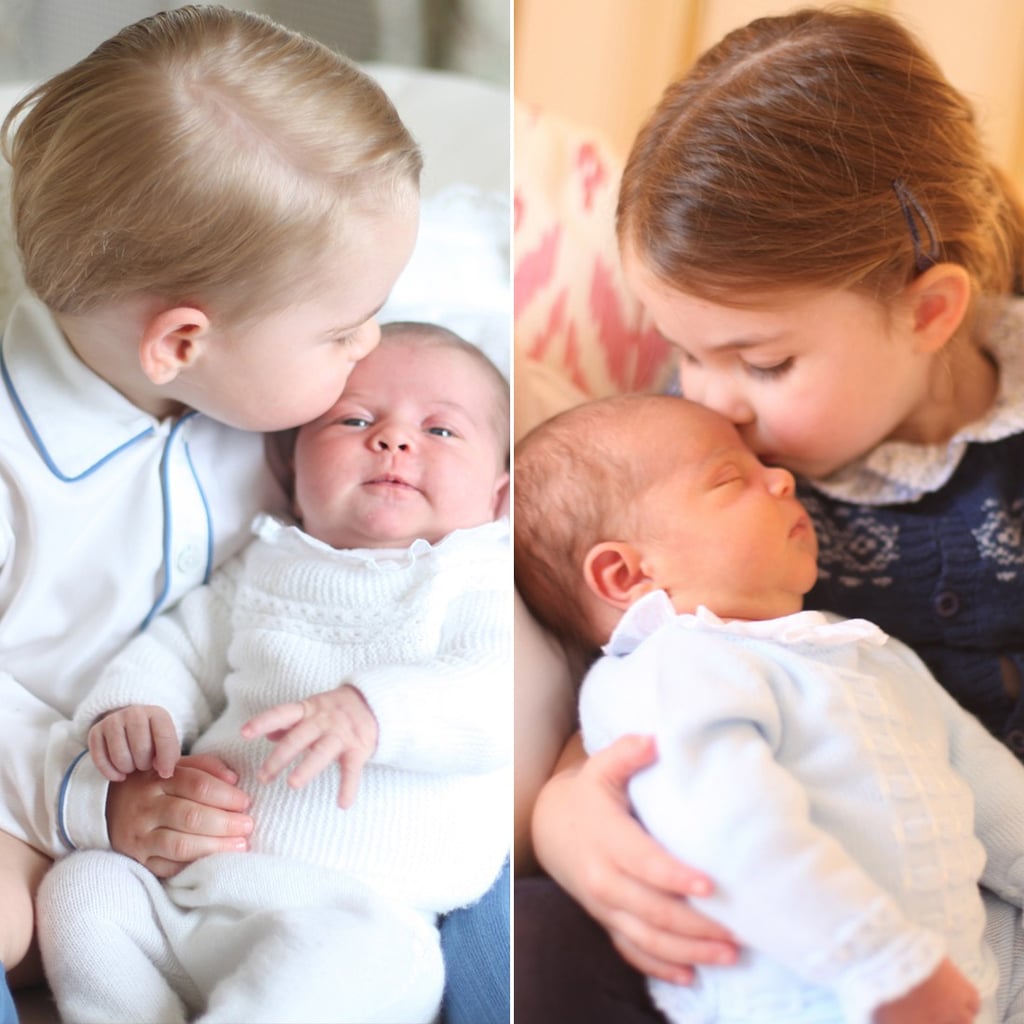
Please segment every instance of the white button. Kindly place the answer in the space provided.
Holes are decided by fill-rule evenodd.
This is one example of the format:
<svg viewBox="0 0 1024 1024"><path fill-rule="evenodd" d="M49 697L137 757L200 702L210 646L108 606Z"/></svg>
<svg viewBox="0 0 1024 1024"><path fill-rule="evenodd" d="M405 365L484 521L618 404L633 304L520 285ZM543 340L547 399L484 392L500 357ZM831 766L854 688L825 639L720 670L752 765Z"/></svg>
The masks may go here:
<svg viewBox="0 0 1024 1024"><path fill-rule="evenodd" d="M188 574L194 574L201 568L202 562L202 557L199 549L197 545L188 545L179 552L176 559L176 564L179 571Z"/></svg>

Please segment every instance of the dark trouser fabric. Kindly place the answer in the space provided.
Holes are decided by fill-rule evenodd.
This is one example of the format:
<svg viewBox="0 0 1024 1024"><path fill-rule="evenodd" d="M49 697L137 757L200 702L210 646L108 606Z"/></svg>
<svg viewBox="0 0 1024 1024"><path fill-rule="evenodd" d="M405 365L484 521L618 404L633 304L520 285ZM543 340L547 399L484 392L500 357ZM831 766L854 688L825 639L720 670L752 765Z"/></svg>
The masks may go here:
<svg viewBox="0 0 1024 1024"><path fill-rule="evenodd" d="M647 994L644 978L620 957L604 930L549 878L539 877L516 880L514 892L514 1007L516 1024L665 1024L665 1019L653 1006Z"/></svg>

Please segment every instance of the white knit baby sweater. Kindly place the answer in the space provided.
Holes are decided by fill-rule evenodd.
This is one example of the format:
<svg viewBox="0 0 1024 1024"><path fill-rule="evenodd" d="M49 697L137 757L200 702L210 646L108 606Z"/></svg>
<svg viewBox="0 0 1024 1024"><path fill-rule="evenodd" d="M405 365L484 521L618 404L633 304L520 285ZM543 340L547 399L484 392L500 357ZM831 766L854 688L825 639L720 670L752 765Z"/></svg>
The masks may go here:
<svg viewBox="0 0 1024 1024"><path fill-rule="evenodd" d="M241 555L128 646L110 666L75 718L84 735L99 714L130 704L159 704L172 714L185 750L217 753L239 774L239 786L254 798L252 850L336 868L419 910L441 913L474 900L488 889L508 852L511 793L511 561L507 520L455 532L434 546L419 540L403 551L335 550L292 527L263 516L254 527L258 537ZM344 811L337 806L339 775L336 765L296 791L283 778L261 786L255 774L272 748L268 740L243 741L239 727L259 711L338 687L348 681L362 692L379 723L379 746L363 772L354 806Z"/></svg>

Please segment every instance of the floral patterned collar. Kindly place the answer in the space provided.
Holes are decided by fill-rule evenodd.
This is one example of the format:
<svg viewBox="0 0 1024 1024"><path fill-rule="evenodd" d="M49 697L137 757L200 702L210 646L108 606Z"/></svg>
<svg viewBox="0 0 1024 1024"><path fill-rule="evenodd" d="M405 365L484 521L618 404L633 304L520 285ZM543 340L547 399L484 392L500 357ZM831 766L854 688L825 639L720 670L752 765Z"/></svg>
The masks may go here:
<svg viewBox="0 0 1024 1024"><path fill-rule="evenodd" d="M884 442L867 455L849 464L827 478L807 481L813 488L834 499L855 504L884 505L911 502L939 489L949 481L971 443L995 442L1024 431L1024 299L1011 300L990 331L984 347L998 365L999 379L996 399L984 416L964 427L945 444L923 445L897 441Z"/></svg>

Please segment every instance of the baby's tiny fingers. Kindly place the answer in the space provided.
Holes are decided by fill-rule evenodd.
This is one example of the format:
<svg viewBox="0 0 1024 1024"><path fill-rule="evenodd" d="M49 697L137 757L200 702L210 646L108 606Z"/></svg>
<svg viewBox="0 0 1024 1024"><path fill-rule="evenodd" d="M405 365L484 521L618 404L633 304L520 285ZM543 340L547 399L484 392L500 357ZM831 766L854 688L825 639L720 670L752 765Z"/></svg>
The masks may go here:
<svg viewBox="0 0 1024 1024"><path fill-rule="evenodd" d="M259 773L260 782L271 782L293 761L296 756L316 742L321 737L320 729L308 722L300 722L287 731L264 762Z"/></svg>
<svg viewBox="0 0 1024 1024"><path fill-rule="evenodd" d="M339 807L346 809L350 808L354 803L356 798L363 768L368 760L368 756L366 752L360 749L353 748L343 753L340 759L341 775L338 803Z"/></svg>
<svg viewBox="0 0 1024 1024"><path fill-rule="evenodd" d="M328 735L323 735L308 748L306 755L290 774L288 778L289 786L300 789L337 759L343 748L341 741L336 737Z"/></svg>
<svg viewBox="0 0 1024 1024"><path fill-rule="evenodd" d="M241 731L244 738L253 738L287 730L303 719L304 709L302 703L288 703L273 707L255 716L244 724Z"/></svg>
<svg viewBox="0 0 1024 1024"><path fill-rule="evenodd" d="M153 766L153 734L152 729L153 723L149 717L141 717L136 714L125 718L125 734L133 765L125 770L149 771Z"/></svg>
<svg viewBox="0 0 1024 1024"><path fill-rule="evenodd" d="M136 768L132 750L127 736L123 730L111 727L103 730L103 740L107 758L115 771L122 773L126 775L135 772Z"/></svg>
<svg viewBox="0 0 1024 1024"><path fill-rule="evenodd" d="M96 767L107 781L118 782L124 781L126 775L115 767L108 754L102 732L94 728L89 734L88 745L91 757Z"/></svg>

